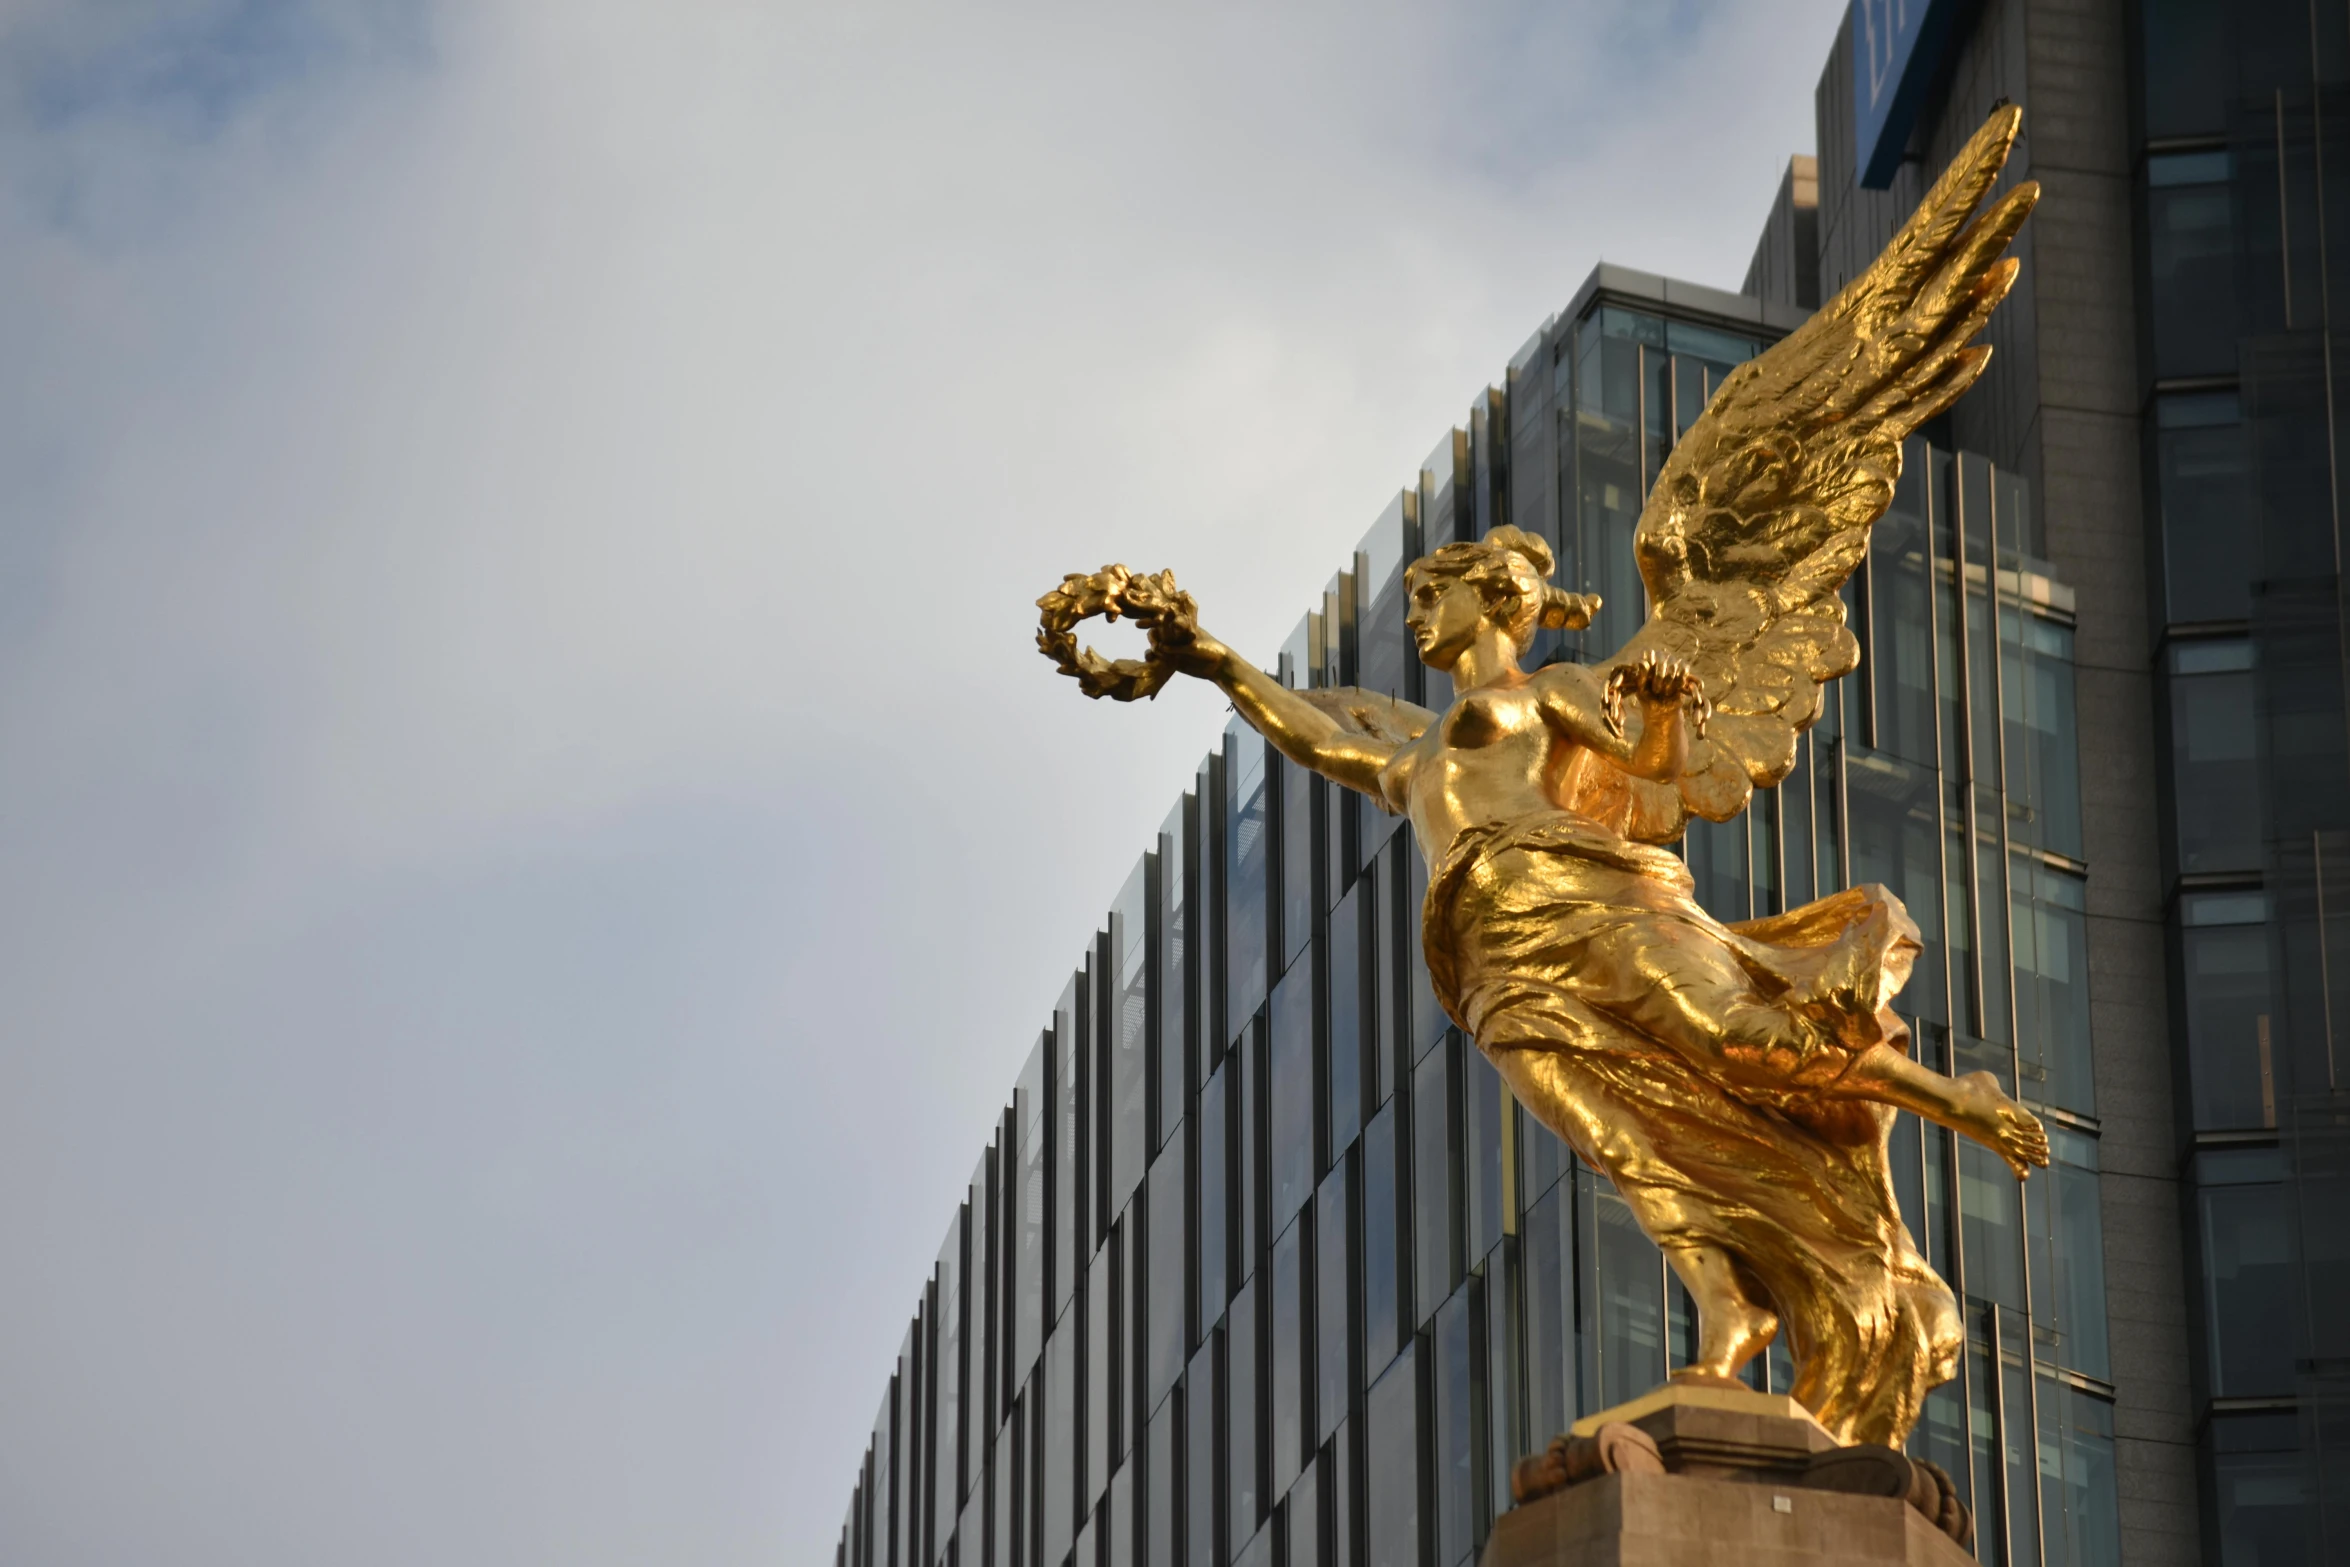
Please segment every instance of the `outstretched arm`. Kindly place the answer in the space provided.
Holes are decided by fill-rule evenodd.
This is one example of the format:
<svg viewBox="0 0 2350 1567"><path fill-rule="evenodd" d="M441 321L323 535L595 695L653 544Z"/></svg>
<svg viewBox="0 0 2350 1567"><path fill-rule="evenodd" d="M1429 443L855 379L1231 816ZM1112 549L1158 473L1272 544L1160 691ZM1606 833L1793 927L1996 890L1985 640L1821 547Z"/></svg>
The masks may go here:
<svg viewBox="0 0 2350 1567"><path fill-rule="evenodd" d="M1212 681L1230 696L1238 713L1289 759L1386 804L1381 786L1381 772L1400 747L1385 738L1349 729L1197 627L1186 627L1176 635L1159 634L1153 646L1185 672Z"/></svg>

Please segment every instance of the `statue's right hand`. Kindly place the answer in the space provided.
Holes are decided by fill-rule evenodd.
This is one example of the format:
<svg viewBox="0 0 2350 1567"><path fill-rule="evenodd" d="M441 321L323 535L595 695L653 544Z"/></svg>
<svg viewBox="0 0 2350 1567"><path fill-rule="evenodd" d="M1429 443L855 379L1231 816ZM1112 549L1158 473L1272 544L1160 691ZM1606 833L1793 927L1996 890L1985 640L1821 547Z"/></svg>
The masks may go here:
<svg viewBox="0 0 2350 1567"><path fill-rule="evenodd" d="M1195 619L1170 617L1151 627L1149 638L1153 652L1185 674L1214 681L1232 656L1228 647L1202 629Z"/></svg>

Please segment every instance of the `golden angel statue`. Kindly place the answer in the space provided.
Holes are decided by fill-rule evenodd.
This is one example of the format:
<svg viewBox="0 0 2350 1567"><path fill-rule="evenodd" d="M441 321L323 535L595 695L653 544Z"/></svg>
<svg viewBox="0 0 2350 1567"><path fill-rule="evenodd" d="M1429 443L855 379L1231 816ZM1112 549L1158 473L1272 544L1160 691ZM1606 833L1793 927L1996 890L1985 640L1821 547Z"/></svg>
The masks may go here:
<svg viewBox="0 0 2350 1567"><path fill-rule="evenodd" d="M1991 351L1970 343L2013 283L2019 262L2003 255L2038 195L2027 182L1978 213L2021 120L2012 107L1992 116L1873 265L1796 333L1731 374L1662 468L1636 528L1636 554L1653 612L1607 664L1520 667L1537 626L1586 626L1597 601L1554 587L1544 541L1512 526L1441 548L1407 568L1408 625L1423 662L1450 675L1456 696L1441 715L1355 689L1290 690L1206 633L1172 579L1109 570L1046 595L1043 646L1097 695L1143 696L1177 671L1213 680L1284 756L1407 817L1430 872L1422 923L1429 972L1444 1007L1493 1062L1519 1102L1608 1178L1686 1285L1701 1314L1698 1356L1682 1377L1730 1379L1781 1332L1797 1367L1793 1393L1840 1442L1903 1443L1930 1388L1952 1377L1964 1335L1955 1300L1902 1225L1887 1166L1894 1112L1908 1109L1991 1147L2021 1176L2049 1157L2044 1128L1986 1072L1953 1079L1912 1060L1907 1030L1889 1006L1921 950L1918 929L1886 888L1858 886L1779 915L1725 925L1700 908L1675 843L1692 815L1724 822L1792 770L1798 735L1822 715L1823 685L1858 665L1839 592L1893 494L1904 439L1974 382ZM1076 647L1068 626L1097 612L1126 613L1149 627L1151 659L1112 665Z"/></svg>

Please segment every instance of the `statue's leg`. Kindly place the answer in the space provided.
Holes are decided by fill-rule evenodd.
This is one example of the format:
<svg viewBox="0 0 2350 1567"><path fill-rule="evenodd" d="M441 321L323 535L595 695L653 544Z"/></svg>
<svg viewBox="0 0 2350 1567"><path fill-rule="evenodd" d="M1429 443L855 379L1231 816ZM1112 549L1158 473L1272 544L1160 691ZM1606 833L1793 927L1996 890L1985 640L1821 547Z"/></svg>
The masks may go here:
<svg viewBox="0 0 2350 1567"><path fill-rule="evenodd" d="M1752 1300L1729 1254L1717 1245L1683 1244L1666 1248L1666 1258L1689 1292L1699 1312L1699 1341L1697 1358L1683 1370L1723 1379L1735 1379L1749 1360L1766 1348L1778 1332L1777 1315Z"/></svg>

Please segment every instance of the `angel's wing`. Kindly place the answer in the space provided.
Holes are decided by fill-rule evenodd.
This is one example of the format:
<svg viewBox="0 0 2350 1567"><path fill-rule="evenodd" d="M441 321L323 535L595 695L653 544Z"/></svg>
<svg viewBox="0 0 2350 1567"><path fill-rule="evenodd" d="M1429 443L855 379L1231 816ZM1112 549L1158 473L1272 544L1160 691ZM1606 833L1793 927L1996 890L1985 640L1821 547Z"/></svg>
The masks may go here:
<svg viewBox="0 0 2350 1567"><path fill-rule="evenodd" d="M2020 263L2002 254L2038 198L2037 184L2023 183L1975 216L2001 169L2020 124L2020 110L2005 106L1992 114L1875 262L1798 331L1728 376L1701 419L1684 435L1658 476L1635 533L1635 554L1653 606L1649 618L1611 663L1633 663L1650 649L1691 663L1715 709L1705 738L1694 743L1679 797L1685 810L1721 822L1745 808L1754 787L1776 785L1793 767L1797 739L1822 713L1822 685L1857 666L1859 646L1845 624L1840 589L1865 553L1869 528L1893 498L1904 438L1955 400L1978 376L1992 353L1987 345L1968 346L2014 281Z"/></svg>

